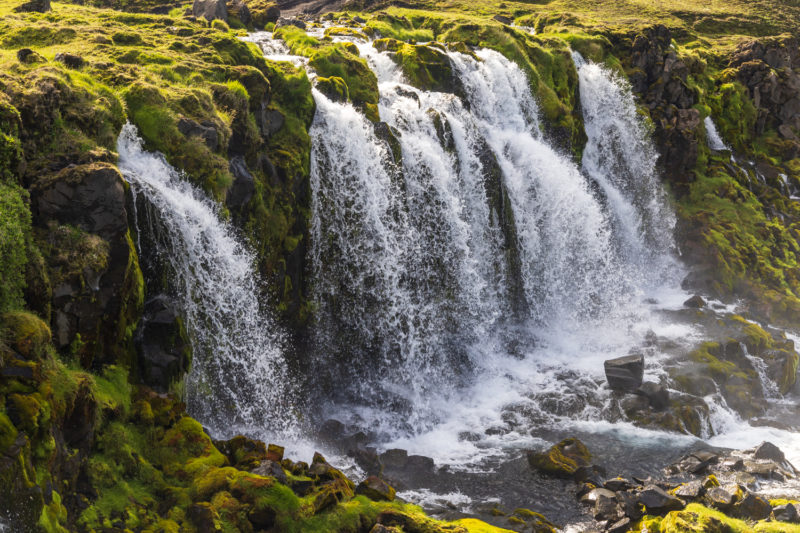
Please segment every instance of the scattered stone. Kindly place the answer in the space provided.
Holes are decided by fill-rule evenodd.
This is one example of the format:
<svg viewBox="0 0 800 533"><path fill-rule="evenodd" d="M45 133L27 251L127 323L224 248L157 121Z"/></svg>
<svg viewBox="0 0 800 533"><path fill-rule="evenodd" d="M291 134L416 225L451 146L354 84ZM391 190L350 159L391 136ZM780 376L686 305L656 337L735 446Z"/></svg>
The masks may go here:
<svg viewBox="0 0 800 533"><path fill-rule="evenodd" d="M608 491L606 492L602 492L597 494L592 516L597 520L609 520L614 521L620 518L618 508L618 504L616 496L613 492Z"/></svg>
<svg viewBox="0 0 800 533"><path fill-rule="evenodd" d="M632 523L631 519L627 517L623 517L623 518L619 520L606 528L607 533L625 533L631 529Z"/></svg>
<svg viewBox="0 0 800 533"><path fill-rule="evenodd" d="M648 514L664 514L671 511L681 510L685 507L685 503L677 497L669 494L662 489L654 485L650 485L638 494L638 502L645 507Z"/></svg>
<svg viewBox="0 0 800 533"><path fill-rule="evenodd" d="M574 475L579 467L588 465L591 455L588 449L582 442L575 438L568 438L553 446L546 452L528 452L527 456L530 467L544 473L560 477L570 477Z"/></svg>
<svg viewBox="0 0 800 533"><path fill-rule="evenodd" d="M602 466L596 465L590 465L588 466L580 466L573 475L573 479L577 482L587 482L595 487L603 485L603 481L607 476L607 472Z"/></svg>
<svg viewBox="0 0 800 533"><path fill-rule="evenodd" d="M769 502L760 497L748 492L744 496L740 501L733 506L734 514L740 518L755 520L762 520L768 518L772 511Z"/></svg>
<svg viewBox="0 0 800 533"><path fill-rule="evenodd" d="M605 488L594 488L580 498L580 503L588 506L595 505L600 497L609 498L615 498L615 493L612 491Z"/></svg>
<svg viewBox="0 0 800 533"><path fill-rule="evenodd" d="M669 406L669 393L666 386L652 382L644 382L635 392L638 394L647 398L650 405L653 409L662 410Z"/></svg>
<svg viewBox="0 0 800 533"><path fill-rule="evenodd" d="M604 365L605 371L609 386L615 390L634 391L641 385L644 371L644 357L640 354L635 354L605 361Z"/></svg>
<svg viewBox="0 0 800 533"><path fill-rule="evenodd" d="M724 511L730 509L735 500L735 495L721 487L714 487L707 491L705 497L707 502L711 506Z"/></svg>
<svg viewBox="0 0 800 533"><path fill-rule="evenodd" d="M67 53L57 53L55 56L55 61L60 62L69 68L74 69L78 69L82 68L85 64L84 60L81 56L73 54Z"/></svg>
<svg viewBox="0 0 800 533"><path fill-rule="evenodd" d="M605 482L603 486L607 489L614 492L625 491L632 487L632 483L628 480L620 477L616 477L618 478L611 479Z"/></svg>
<svg viewBox="0 0 800 533"><path fill-rule="evenodd" d="M778 521L790 523L796 523L800 522L800 515L795 505L788 503L787 504L779 505L772 509L773 514L776 520Z"/></svg>
<svg viewBox="0 0 800 533"><path fill-rule="evenodd" d="M284 447L273 444L269 444L267 448L266 458L272 461L279 462L283 461L284 453Z"/></svg>
<svg viewBox="0 0 800 533"><path fill-rule="evenodd" d="M703 495L705 489L699 480L694 480L680 485L674 493L676 497L687 499L697 499Z"/></svg>
<svg viewBox="0 0 800 533"><path fill-rule="evenodd" d="M360 483L357 487L355 492L358 494L363 495L374 501L393 501L395 497L395 489L376 476L370 476Z"/></svg>
<svg viewBox="0 0 800 533"><path fill-rule="evenodd" d="M684 307L693 308L699 309L705 307L708 303L699 295L694 295L683 303Z"/></svg>

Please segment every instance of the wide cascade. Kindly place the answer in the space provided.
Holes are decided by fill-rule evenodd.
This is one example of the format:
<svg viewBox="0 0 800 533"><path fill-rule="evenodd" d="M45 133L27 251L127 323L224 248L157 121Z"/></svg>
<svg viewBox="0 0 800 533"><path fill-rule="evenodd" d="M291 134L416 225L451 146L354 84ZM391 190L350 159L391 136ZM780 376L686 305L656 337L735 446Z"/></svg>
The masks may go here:
<svg viewBox="0 0 800 533"><path fill-rule="evenodd" d="M158 154L145 151L134 126L127 124L118 139L119 167L130 184L134 195L143 197L147 209L139 210L137 223L140 233L146 234L151 246L145 253L156 256L156 260L165 267L170 291L179 303L193 348L191 371L185 377L185 399L189 412L219 437L230 437L240 433L265 435L290 431L289 412L292 396L287 384L287 369L283 353L284 341L272 318L260 306L258 279L251 254L246 250L229 225L221 220L215 203L189 183Z"/></svg>
<svg viewBox="0 0 800 533"><path fill-rule="evenodd" d="M640 303L643 291L657 285L675 267L671 258L673 220L655 173L655 154L638 120L630 91L598 66L581 62L581 80L589 140L582 169L546 139L528 80L519 67L494 51L479 50L476 57L449 51L454 80L453 93L425 91L409 85L389 54L377 51L371 43L357 42L379 79L381 123L373 124L350 104L334 102L315 90L317 113L312 127L313 251L314 297L320 307L316 329L318 376L327 376L335 397L357 404L355 420L369 419L371 428L385 429L389 438L419 434L447 425L460 413L494 411L490 419L500 416L504 401L532 401L536 412L547 408L532 392L557 382L555 360L577 349L607 357L639 340L645 329L631 324L646 314ZM624 338L593 335L613 325ZM604 117L601 108L615 104ZM641 261L629 260L643 251ZM456 402L462 409L444 408ZM596 388L594 380L581 386Z"/></svg>

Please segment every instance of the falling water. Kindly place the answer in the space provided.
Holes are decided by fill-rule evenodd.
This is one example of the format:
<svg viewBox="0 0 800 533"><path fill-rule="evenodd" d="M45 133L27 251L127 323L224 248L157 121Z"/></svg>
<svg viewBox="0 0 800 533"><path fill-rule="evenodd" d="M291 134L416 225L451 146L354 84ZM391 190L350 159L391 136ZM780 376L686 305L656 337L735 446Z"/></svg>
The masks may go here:
<svg viewBox="0 0 800 533"><path fill-rule="evenodd" d="M245 249L230 226L221 220L215 204L189 183L158 154L144 151L134 126L126 124L118 140L119 167L137 195L142 195L154 211L154 217L140 211L138 223L151 238L155 249L144 252L155 255L168 266L171 289L179 302L193 348L193 362L185 380L185 399L189 412L211 430L216 437L228 437L241 433L262 435L290 430L292 393L288 385L286 365L282 355L283 339L273 319L261 309L258 299L259 291L253 256Z"/></svg>
<svg viewBox="0 0 800 533"><path fill-rule="evenodd" d="M721 137L712 118L708 115L704 120L704 125L706 132L707 142L710 149L715 151L730 150Z"/></svg>
<svg viewBox="0 0 800 533"><path fill-rule="evenodd" d="M669 207L667 196L661 186L656 166L657 154L637 109L628 81L599 64L586 60L577 52L572 53L579 76L580 101L588 140L583 154L582 165L584 172L598 185L607 203L614 229L615 241L627 267L639 268L637 274L648 273L657 279L664 274L663 270L672 250L675 218Z"/></svg>

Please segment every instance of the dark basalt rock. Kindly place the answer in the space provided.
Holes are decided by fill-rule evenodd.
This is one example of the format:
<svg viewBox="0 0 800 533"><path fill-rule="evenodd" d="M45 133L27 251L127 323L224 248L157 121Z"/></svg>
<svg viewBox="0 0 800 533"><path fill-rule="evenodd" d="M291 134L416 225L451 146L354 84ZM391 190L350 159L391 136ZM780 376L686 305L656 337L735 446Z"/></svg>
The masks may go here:
<svg viewBox="0 0 800 533"><path fill-rule="evenodd" d="M171 384L182 376L188 369L191 359L191 347L176 305L172 299L165 295L157 295L145 303L142 324L139 331L141 357L139 362L143 382L160 392L166 392Z"/></svg>
<svg viewBox="0 0 800 533"><path fill-rule="evenodd" d="M274 477L279 482L283 484L287 484L287 476L283 469L279 463L268 459L263 460L260 464L250 472L257 475Z"/></svg>
<svg viewBox="0 0 800 533"><path fill-rule="evenodd" d="M666 492L662 489L654 485L650 485L638 494L638 502L645 507L649 514L664 514L671 511L680 510L685 507L685 503L678 498Z"/></svg>
<svg viewBox="0 0 800 533"><path fill-rule="evenodd" d="M680 498L684 498L693 500L702 496L705 490L702 483L697 480L681 484L674 493L674 495Z"/></svg>
<svg viewBox="0 0 800 533"><path fill-rule="evenodd" d="M754 459L770 460L778 463L782 463L786 461L784 453L775 445L769 442L764 442L756 448L753 455Z"/></svg>
<svg viewBox="0 0 800 533"><path fill-rule="evenodd" d="M707 491L705 498L708 504L713 507L724 511L729 510L733 505L735 501L735 494L734 494L722 487L713 487Z"/></svg>
<svg viewBox="0 0 800 533"><path fill-rule="evenodd" d="M285 122L285 117L279 110L264 108L260 114L260 123L263 137L267 138L278 132L283 126Z"/></svg>
<svg viewBox="0 0 800 533"><path fill-rule="evenodd" d="M229 17L235 17L245 26L249 26L252 21L252 15L248 7L243 0L233 0L226 3L226 7Z"/></svg>
<svg viewBox="0 0 800 533"><path fill-rule="evenodd" d="M177 128L182 134L188 137L197 137L201 138L208 148L215 151L219 148L219 135L213 123L206 121L200 123L187 118L183 117L178 120Z"/></svg>
<svg viewBox="0 0 800 533"><path fill-rule="evenodd" d="M607 379L610 387L615 390L634 391L641 385L644 371L644 356L640 355L631 355L605 361L604 366Z"/></svg>
<svg viewBox="0 0 800 533"><path fill-rule="evenodd" d="M751 493L747 492L741 500L736 503L733 508L733 514L738 517L753 520L763 520L770 516L772 509L768 501Z"/></svg>
<svg viewBox="0 0 800 533"><path fill-rule="evenodd" d="M355 490L356 494L363 495L374 501L393 501L395 497L395 490L385 482L376 476L370 476L360 483Z"/></svg>
<svg viewBox="0 0 800 533"><path fill-rule="evenodd" d="M604 488L594 488L584 495L580 497L580 503L586 505L594 505L598 502L600 498L609 498L614 499L616 496L614 491Z"/></svg>
<svg viewBox="0 0 800 533"><path fill-rule="evenodd" d="M686 300L683 304L685 307L694 308L700 309L706 306L706 301L699 295L695 295L690 298Z"/></svg>
<svg viewBox="0 0 800 533"><path fill-rule="evenodd" d="M663 385L651 382L644 382L635 392L638 394L647 398L650 405L653 409L662 410L669 406L669 393L667 387Z"/></svg>
<svg viewBox="0 0 800 533"><path fill-rule="evenodd" d="M800 523L800 515L795 505L788 503L787 504L779 505L772 509L773 514L776 520L789 523Z"/></svg>
<svg viewBox="0 0 800 533"><path fill-rule="evenodd" d="M29 48L23 48L18 50L16 55L19 62L29 64L37 63L47 61L42 56L33 50Z"/></svg>
<svg viewBox="0 0 800 533"><path fill-rule="evenodd" d="M55 61L62 63L69 68L74 69L79 69L83 67L86 63L82 57L78 55L67 53L59 53L55 55Z"/></svg>
<svg viewBox="0 0 800 533"><path fill-rule="evenodd" d="M505 25L511 25L514 21L510 18L502 15L495 15L492 19Z"/></svg>
<svg viewBox="0 0 800 533"><path fill-rule="evenodd" d="M231 173L234 177L234 181L227 193L226 200L226 204L233 209L240 209L249 203L255 191L255 181L248 169L245 161L242 156L235 156L230 159L229 168Z"/></svg>
<svg viewBox="0 0 800 533"><path fill-rule="evenodd" d="M210 21L216 19L222 20L226 22L228 21L228 14L225 0L194 0L192 11L193 16L198 18L203 17Z"/></svg>

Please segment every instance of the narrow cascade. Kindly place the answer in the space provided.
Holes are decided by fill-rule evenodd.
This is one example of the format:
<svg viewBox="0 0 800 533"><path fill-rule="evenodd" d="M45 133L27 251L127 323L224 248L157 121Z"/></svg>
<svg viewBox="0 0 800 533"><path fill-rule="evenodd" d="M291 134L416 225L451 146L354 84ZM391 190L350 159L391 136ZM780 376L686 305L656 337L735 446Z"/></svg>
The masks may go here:
<svg viewBox="0 0 800 533"><path fill-rule="evenodd" d="M711 116L707 116L704 120L704 125L706 132L707 142L710 149L715 151L730 150L729 148L722 138Z"/></svg>
<svg viewBox="0 0 800 533"><path fill-rule="evenodd" d="M259 305L259 290L253 256L246 250L229 225L220 220L215 203L190 184L157 153L146 152L134 126L126 124L118 140L119 167L135 194L144 196L149 209L139 211L138 230L146 232L155 249L145 252L157 255L168 271L170 289L179 302L193 349L193 362L185 380L185 399L189 413L200 421L218 438L228 438L240 433L262 435L274 433L289 434L291 429L292 392L288 387L287 368L282 352L284 341L274 321Z"/></svg>
<svg viewBox="0 0 800 533"><path fill-rule="evenodd" d="M583 152L582 169L598 185L607 205L614 231L615 242L622 256L623 261L633 275L648 273L657 281L664 275L665 261L674 247L673 231L676 221L660 183L656 167L657 155L646 128L637 112L634 97L627 81L603 66L586 60L577 52L573 52L573 59L579 75L580 99L588 142Z"/></svg>

